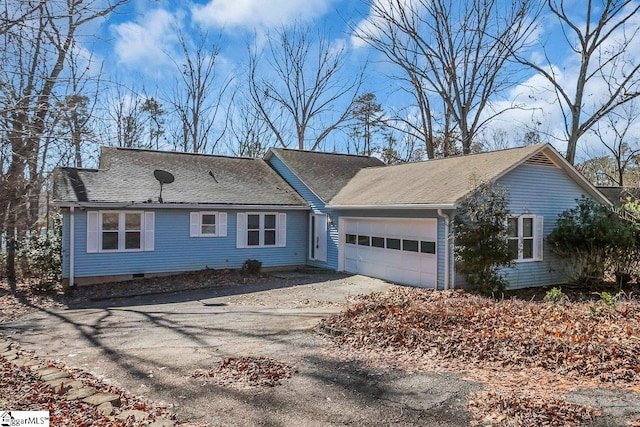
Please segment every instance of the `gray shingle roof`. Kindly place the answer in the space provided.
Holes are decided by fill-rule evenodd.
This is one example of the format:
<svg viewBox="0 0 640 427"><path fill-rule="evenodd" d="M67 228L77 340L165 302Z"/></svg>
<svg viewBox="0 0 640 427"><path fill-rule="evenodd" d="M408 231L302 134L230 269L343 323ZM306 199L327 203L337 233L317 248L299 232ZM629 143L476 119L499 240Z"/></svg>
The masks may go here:
<svg viewBox="0 0 640 427"><path fill-rule="evenodd" d="M54 175L54 199L58 202L135 202L158 201L160 186L153 173L156 169L165 170L173 174L176 180L172 183L164 185L162 196L164 203L177 204L209 204L276 205L307 206L306 202L262 159L237 158L217 156L144 150L102 147L99 170L64 168L57 169ZM213 173L214 177L210 176L209 171Z"/></svg>
<svg viewBox="0 0 640 427"><path fill-rule="evenodd" d="M622 207L627 201L627 199L636 200L640 198L640 188L636 187L605 186L597 186L598 190L607 197L608 200L616 207Z"/></svg>
<svg viewBox="0 0 640 427"><path fill-rule="evenodd" d="M376 158L370 157L344 154L308 151L278 148L271 148L271 152L278 156L316 195L326 202L332 199L361 169L371 167L384 166L383 162Z"/></svg>
<svg viewBox="0 0 640 427"><path fill-rule="evenodd" d="M535 145L478 154L452 157L415 163L410 163L380 168L361 169L354 177L330 202L329 206L355 206L412 205L440 205L453 206L466 196L481 182L493 181L520 164L541 153L547 154L547 159L571 173L589 192L599 198L603 197L579 173L565 162L553 148L547 144Z"/></svg>

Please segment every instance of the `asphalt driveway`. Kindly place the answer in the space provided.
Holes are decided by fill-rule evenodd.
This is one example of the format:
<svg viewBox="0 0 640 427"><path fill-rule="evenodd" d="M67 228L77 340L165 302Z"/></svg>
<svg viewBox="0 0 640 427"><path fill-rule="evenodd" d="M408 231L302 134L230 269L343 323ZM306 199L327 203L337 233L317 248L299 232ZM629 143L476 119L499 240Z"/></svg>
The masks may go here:
<svg viewBox="0 0 640 427"><path fill-rule="evenodd" d="M364 425L412 425L457 426L469 424L469 415L464 408L467 395L478 386L449 375L370 369L353 362L342 362L326 354L324 341L311 330L320 319L343 308L349 296L388 288L390 284L366 277L291 273L286 279L293 285L283 288L281 279L275 277L272 282L258 285L228 286L213 289L106 301L92 307L35 313L12 323L0 325L0 332L39 354L91 372L101 378L151 400L164 403L177 413L180 419L211 426L248 425L291 426ZM213 369L224 357L265 356L296 366L298 373L278 386L264 389L239 389L219 386L190 376L195 369Z"/></svg>

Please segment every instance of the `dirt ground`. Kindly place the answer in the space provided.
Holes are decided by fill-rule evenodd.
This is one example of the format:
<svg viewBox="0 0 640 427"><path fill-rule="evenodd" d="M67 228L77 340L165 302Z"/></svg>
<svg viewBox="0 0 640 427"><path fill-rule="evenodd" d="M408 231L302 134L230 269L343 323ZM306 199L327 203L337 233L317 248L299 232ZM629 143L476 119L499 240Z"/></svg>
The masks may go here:
<svg viewBox="0 0 640 427"><path fill-rule="evenodd" d="M326 341L312 330L320 319L341 310L353 295L385 290L392 286L385 282L360 276L281 273L268 282L238 286L232 285L210 289L100 301L90 306L36 312L11 323L0 324L0 333L36 353L88 371L109 382L153 401L164 403L183 420L210 426L324 426L337 425L364 426L462 426L471 424L471 415L465 406L469 395L483 388L483 384L462 379L462 375L374 368L352 361L347 362L331 354ZM227 357L269 357L294 367L298 372L278 386L266 388L226 387L191 375L198 369L211 370ZM603 417L594 425L618 425L619 417L640 413L640 403L611 394L590 392L580 396L587 404L607 404L616 415ZM282 287L283 281L291 285Z"/></svg>

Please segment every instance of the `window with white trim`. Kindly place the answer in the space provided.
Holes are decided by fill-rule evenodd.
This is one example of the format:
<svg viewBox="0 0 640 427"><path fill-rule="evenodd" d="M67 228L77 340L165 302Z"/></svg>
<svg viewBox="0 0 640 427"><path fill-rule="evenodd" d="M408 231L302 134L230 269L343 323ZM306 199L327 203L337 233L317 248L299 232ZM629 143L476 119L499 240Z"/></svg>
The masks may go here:
<svg viewBox="0 0 640 427"><path fill-rule="evenodd" d="M155 244L154 230L155 226L155 213L151 211L125 211L107 210L99 211L91 210L86 212L87 230L86 253L153 251Z"/></svg>
<svg viewBox="0 0 640 427"><path fill-rule="evenodd" d="M190 212L190 237L223 237L227 235L226 229L227 225L226 222L227 214L223 212L203 211L198 212Z"/></svg>
<svg viewBox="0 0 640 427"><path fill-rule="evenodd" d="M276 214L264 213L251 213L247 215L247 246L276 246Z"/></svg>
<svg viewBox="0 0 640 427"><path fill-rule="evenodd" d="M286 247L286 213L262 212L237 213L237 248L260 247Z"/></svg>
<svg viewBox="0 0 640 427"><path fill-rule="evenodd" d="M514 261L519 262L542 260L543 250L542 242L543 238L542 217L534 215L522 215L508 218L508 245L510 256Z"/></svg>
<svg viewBox="0 0 640 427"><path fill-rule="evenodd" d="M105 211L100 213L100 247L101 251L137 251L142 250L142 212L129 212Z"/></svg>

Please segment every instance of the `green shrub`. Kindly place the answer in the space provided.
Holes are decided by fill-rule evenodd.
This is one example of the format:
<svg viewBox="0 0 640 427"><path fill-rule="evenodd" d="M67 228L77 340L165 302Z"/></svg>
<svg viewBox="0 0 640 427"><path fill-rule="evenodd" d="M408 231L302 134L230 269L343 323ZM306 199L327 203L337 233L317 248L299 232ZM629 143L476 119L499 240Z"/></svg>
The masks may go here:
<svg viewBox="0 0 640 427"><path fill-rule="evenodd" d="M23 276L30 278L37 278L38 280L34 282L35 290L40 291L50 291L57 287L60 281L62 266L62 224L61 217L57 216L54 220L54 228L43 234L32 235L21 242L17 253L18 262Z"/></svg>
<svg viewBox="0 0 640 427"><path fill-rule="evenodd" d="M550 290L546 292L544 299L545 302L549 302L555 304L568 300L567 296L562 292L561 288L560 288L555 287Z"/></svg>
<svg viewBox="0 0 640 427"><path fill-rule="evenodd" d="M249 274L257 276L261 274L261 272L262 262L257 260L249 259L248 259L243 263L242 270L245 272Z"/></svg>
<svg viewBox="0 0 640 427"><path fill-rule="evenodd" d="M609 307L615 306L618 301L624 297L624 293L622 292L618 292L618 293L614 295L609 293L605 291L601 292L593 292L593 294L598 295L600 298L600 302L607 306L611 306Z"/></svg>
<svg viewBox="0 0 640 427"><path fill-rule="evenodd" d="M463 202L454 220L454 232L456 269L465 276L467 284L474 289L485 295L493 295L504 290L507 284L501 273L503 267L510 266L513 262L509 253L507 227L509 212L507 205L507 191L502 187L484 183L478 186L478 190Z"/></svg>
<svg viewBox="0 0 640 427"><path fill-rule="evenodd" d="M577 200L577 206L561 213L558 218L556 227L547 238L553 252L563 261L568 279L572 282L590 287L600 284L604 279L607 272L613 273L622 281L627 282L637 275L640 258L639 246L640 242L640 231L634 223L624 219L608 208L590 199L583 197Z"/></svg>

